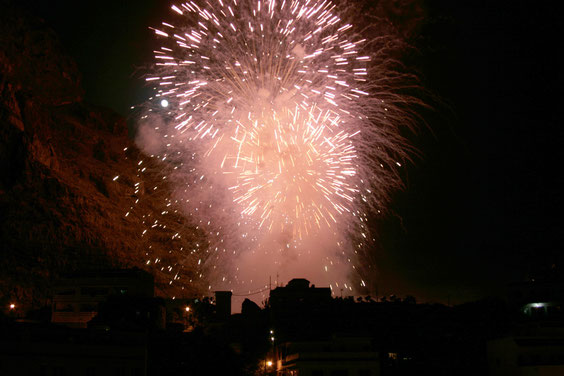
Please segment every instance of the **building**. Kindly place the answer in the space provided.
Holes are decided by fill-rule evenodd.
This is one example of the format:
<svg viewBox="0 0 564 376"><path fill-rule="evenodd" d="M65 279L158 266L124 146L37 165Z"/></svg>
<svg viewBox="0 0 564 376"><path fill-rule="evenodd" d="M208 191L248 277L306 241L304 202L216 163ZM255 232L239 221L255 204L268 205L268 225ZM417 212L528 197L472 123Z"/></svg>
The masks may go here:
<svg viewBox="0 0 564 376"><path fill-rule="evenodd" d="M507 297L510 304L517 307L523 307L529 304L553 302L564 302L564 280L561 278L539 278L511 284L508 287ZM532 308L541 308L538 305Z"/></svg>
<svg viewBox="0 0 564 376"><path fill-rule="evenodd" d="M325 328L330 324L330 320L327 315L331 305L332 300L330 288L318 288L310 284L308 280L304 279L293 279L284 287L278 287L270 291L269 304L272 324L277 328L277 340L283 342L300 340L319 339L323 332L326 332Z"/></svg>
<svg viewBox="0 0 564 376"><path fill-rule="evenodd" d="M380 376L380 363L378 353L374 347L370 337L333 336L331 339L319 341L295 342L288 342L277 345L275 351L276 375L281 376Z"/></svg>
<svg viewBox="0 0 564 376"><path fill-rule="evenodd" d="M319 288L312 285L305 279L293 279L284 287L278 287L270 292L269 304L273 329L271 333L273 366L278 376L373 376L380 375L379 351L374 344L371 333L366 333L366 327L351 325L342 325L353 315L354 309L342 309L339 304L332 299L330 288Z"/></svg>
<svg viewBox="0 0 564 376"><path fill-rule="evenodd" d="M83 329L77 329L53 325L48 326L30 323L17 323L3 326L0 341L0 375L82 375L89 376L112 375L143 376L147 375L147 338L143 333L94 331Z"/></svg>
<svg viewBox="0 0 564 376"><path fill-rule="evenodd" d="M276 310L292 310L296 305L305 304L321 304L329 302L331 299L331 288L318 288L313 285L310 286L310 282L305 279L293 279L284 287L277 287L270 292L269 305Z"/></svg>
<svg viewBox="0 0 564 376"><path fill-rule="evenodd" d="M489 373L493 376L513 376L530 375L549 376L564 375L564 283L560 280L546 280L532 280L516 284L510 286L509 302L514 309L519 311L520 315L516 327L507 335L500 338L491 339L487 343L487 352Z"/></svg>
<svg viewBox="0 0 564 376"><path fill-rule="evenodd" d="M132 298L154 298L154 280L152 275L140 269L124 269L126 270L92 271L66 275L55 284L53 298L51 322L61 324L71 327L82 328L87 327L87 323L98 314L101 304L107 301L109 297L122 296Z"/></svg>

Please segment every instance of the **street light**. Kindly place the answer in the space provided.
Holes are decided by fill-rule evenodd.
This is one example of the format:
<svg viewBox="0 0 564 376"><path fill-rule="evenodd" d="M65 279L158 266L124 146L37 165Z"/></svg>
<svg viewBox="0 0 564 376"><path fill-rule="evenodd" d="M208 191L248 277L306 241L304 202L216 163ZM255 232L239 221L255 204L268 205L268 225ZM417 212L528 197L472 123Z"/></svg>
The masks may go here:
<svg viewBox="0 0 564 376"><path fill-rule="evenodd" d="M264 375L266 375L269 373L269 369L267 372L267 366L268 368L272 367L273 363L271 360L269 360L265 359L264 362Z"/></svg>
<svg viewBox="0 0 564 376"><path fill-rule="evenodd" d="M269 338L271 343L272 349L271 347L272 355L274 354L273 348L275 339L274 335L274 331L272 328L269 332ZM273 366L273 362L274 361L265 359L265 363L264 372L265 376L267 373L267 367L270 368Z"/></svg>

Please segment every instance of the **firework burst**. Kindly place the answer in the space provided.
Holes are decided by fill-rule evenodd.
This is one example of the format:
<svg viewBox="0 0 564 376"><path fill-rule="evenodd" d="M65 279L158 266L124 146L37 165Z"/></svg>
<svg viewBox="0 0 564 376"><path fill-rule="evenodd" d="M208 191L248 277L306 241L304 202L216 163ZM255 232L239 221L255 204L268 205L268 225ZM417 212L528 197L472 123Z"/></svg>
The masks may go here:
<svg viewBox="0 0 564 376"><path fill-rule="evenodd" d="M147 153L167 165L166 179L174 188L167 202L192 220L207 237L207 243L194 252L202 268L206 264L211 288L225 288L238 291L260 289L270 276L280 275L284 279L300 276L335 289L353 289L353 284L366 285L359 275L358 254L371 238L366 222L368 212L383 210L390 192L401 184L396 171L406 157L406 144L397 130L401 127L413 125L414 119L405 108L414 99L400 94L398 83L405 77L390 68L394 62L387 54L388 40L384 37L365 39L354 31L355 27L341 19L335 5L328 1L293 1L211 0L199 3L192 1L172 6L174 17L154 30L161 45L155 52L155 64L146 81L155 86L155 95L146 106L140 126L140 143ZM188 257L186 250L176 249L179 258Z"/></svg>

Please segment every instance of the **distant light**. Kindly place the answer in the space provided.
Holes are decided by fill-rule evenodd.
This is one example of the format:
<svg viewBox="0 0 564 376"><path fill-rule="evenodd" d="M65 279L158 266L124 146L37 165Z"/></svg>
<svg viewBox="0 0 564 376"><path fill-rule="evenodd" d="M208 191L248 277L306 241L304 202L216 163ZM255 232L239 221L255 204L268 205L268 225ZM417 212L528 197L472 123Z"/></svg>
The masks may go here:
<svg viewBox="0 0 564 376"><path fill-rule="evenodd" d="M273 365L273 362L269 360L269 361L266 362L266 364L269 368L270 367Z"/></svg>
<svg viewBox="0 0 564 376"><path fill-rule="evenodd" d="M540 308L545 306L545 304L543 303L532 303L532 307L536 308Z"/></svg>
<svg viewBox="0 0 564 376"><path fill-rule="evenodd" d="M166 99L162 99L160 103L163 108L164 108L168 107L169 103Z"/></svg>
<svg viewBox="0 0 564 376"><path fill-rule="evenodd" d="M190 311L190 307L188 305L185 309L186 312L189 312Z"/></svg>
<svg viewBox="0 0 564 376"><path fill-rule="evenodd" d="M15 304L13 303L9 305L9 307L11 310L15 309Z"/></svg>

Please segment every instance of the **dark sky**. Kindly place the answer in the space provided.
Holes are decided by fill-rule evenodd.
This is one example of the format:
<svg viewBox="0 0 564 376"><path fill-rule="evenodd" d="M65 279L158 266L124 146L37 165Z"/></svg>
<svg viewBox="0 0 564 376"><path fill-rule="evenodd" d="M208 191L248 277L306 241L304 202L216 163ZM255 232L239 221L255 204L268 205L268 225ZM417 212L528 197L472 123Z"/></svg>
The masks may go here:
<svg viewBox="0 0 564 376"><path fill-rule="evenodd" d="M86 91L86 98L89 102L111 108L125 116L129 114L129 107L145 100L148 94L144 91L139 79L139 69L149 62L152 55L152 47L150 43L154 34L147 27L159 24L169 10L166 2L153 0L86 0L82 1L62 0L21 0L28 10L42 18L56 31L68 53L75 59L83 77L83 85Z"/></svg>
<svg viewBox="0 0 564 376"><path fill-rule="evenodd" d="M453 110L453 115L430 116L431 127L436 137L424 132L415 142L424 155L409 171L406 190L398 195L395 206L405 230L398 230L399 225L390 225L397 233L387 238L386 256L405 278L403 282L409 287L418 285L417 294L442 299L446 293L454 301L495 292L507 283L531 276L541 277L561 259L562 248L561 221L562 198L559 178L563 130L559 125L562 112L559 97L562 61L561 44L556 42L559 27L556 14L551 6L528 2L428 1L428 23L424 28L418 45L421 49L424 78L429 88L439 94Z"/></svg>
<svg viewBox="0 0 564 376"><path fill-rule="evenodd" d="M528 1L473 1L429 0L421 3L426 16L413 42L419 51L413 58L425 86L444 102L425 114L429 127L411 138L421 154L405 172L406 189L395 195L391 216L378 225L382 246L377 252L380 293L412 294L424 299L458 302L494 293L507 284L533 274L542 275L562 258L562 198L560 181L563 134L561 105L559 99L563 63L561 43L555 42L559 29L559 13L549 5ZM75 2L67 0L33 3L27 0L31 11L46 19L60 36L69 53L75 58L83 74L87 101L112 108L127 117L129 107L142 101L148 94L135 74L137 68L150 61L152 34L147 28L160 22L168 13L168 2L143 0L133 1L104 0Z"/></svg>

